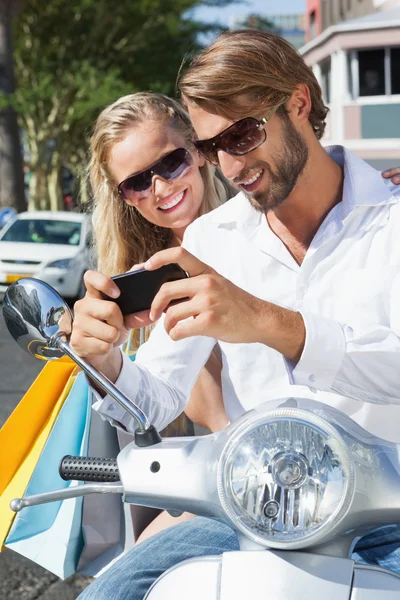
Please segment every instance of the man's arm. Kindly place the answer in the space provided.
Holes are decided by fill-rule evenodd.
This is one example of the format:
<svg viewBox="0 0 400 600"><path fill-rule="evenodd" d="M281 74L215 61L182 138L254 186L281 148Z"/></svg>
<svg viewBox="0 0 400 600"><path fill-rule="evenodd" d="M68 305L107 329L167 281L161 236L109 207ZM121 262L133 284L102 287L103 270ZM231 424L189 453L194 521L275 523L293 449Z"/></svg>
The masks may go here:
<svg viewBox="0 0 400 600"><path fill-rule="evenodd" d="M349 324L343 324L308 313L302 313L306 326L306 343L301 357L296 365L287 364L293 383L310 387L315 389L335 392L359 400L383 404L400 403L400 328L394 326L374 325L357 326ZM400 297L397 297L397 306L399 307Z"/></svg>
<svg viewBox="0 0 400 600"><path fill-rule="evenodd" d="M255 297L241 289L180 247L157 253L146 265L148 269L157 268L166 262L177 262L193 277L188 280L166 284L160 291L153 303L151 311L155 318L166 309L165 328L172 339L182 340L189 336L208 335L219 340L232 343L263 343L281 353L286 359L293 383L316 389L337 392L357 399L381 403L400 403L400 316L400 274L392 286L391 302L391 321L389 326L368 324L363 327L347 324L306 312L295 312ZM172 299L187 296L189 301L170 307Z"/></svg>

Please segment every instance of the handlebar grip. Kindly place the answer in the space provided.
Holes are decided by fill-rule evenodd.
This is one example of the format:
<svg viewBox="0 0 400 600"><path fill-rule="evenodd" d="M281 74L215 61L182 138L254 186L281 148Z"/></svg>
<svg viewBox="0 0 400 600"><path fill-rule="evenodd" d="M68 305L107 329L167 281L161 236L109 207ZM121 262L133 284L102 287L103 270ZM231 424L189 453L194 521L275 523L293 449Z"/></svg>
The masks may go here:
<svg viewBox="0 0 400 600"><path fill-rule="evenodd" d="M103 482L115 482L120 480L118 467L115 459L108 458L86 457L66 455L62 459L59 468L59 473L62 479L67 481L72 480L86 481Z"/></svg>

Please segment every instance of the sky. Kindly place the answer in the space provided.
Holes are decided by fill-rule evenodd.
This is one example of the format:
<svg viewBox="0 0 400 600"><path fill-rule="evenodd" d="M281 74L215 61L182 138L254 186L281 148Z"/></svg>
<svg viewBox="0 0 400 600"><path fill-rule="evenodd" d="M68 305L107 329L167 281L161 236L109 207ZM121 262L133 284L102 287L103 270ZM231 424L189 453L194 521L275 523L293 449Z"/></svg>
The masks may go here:
<svg viewBox="0 0 400 600"><path fill-rule="evenodd" d="M195 12L196 17L208 22L221 22L226 25L229 25L231 20L238 16L245 16L249 14L271 15L284 14L299 14L305 12L306 0L247 0L247 2L222 8L201 7Z"/></svg>

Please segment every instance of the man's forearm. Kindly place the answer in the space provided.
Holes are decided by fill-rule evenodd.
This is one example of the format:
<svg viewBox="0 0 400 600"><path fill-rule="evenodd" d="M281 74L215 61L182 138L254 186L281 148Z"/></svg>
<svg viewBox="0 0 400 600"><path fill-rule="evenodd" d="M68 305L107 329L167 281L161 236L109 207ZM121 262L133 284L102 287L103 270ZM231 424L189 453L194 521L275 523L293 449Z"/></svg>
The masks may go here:
<svg viewBox="0 0 400 600"><path fill-rule="evenodd" d="M260 306L259 319L259 326L260 342L276 350L289 360L296 364L299 360L303 351L305 342L306 331L302 315L300 313L287 309L281 307L271 303L263 301Z"/></svg>

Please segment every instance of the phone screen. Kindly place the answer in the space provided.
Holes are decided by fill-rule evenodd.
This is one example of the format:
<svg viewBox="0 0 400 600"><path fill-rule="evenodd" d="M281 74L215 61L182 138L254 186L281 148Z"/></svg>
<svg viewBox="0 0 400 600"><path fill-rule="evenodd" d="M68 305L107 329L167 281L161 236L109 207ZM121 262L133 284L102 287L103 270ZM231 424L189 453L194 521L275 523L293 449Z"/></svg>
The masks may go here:
<svg viewBox="0 0 400 600"><path fill-rule="evenodd" d="M115 301L120 308L123 315L130 314L150 309L153 300L163 284L169 282L187 278L188 274L177 264L171 263L153 271L148 271L144 269L125 273L112 277L121 292L120 296L116 299L107 297L108 300Z"/></svg>

